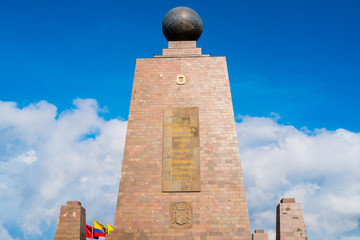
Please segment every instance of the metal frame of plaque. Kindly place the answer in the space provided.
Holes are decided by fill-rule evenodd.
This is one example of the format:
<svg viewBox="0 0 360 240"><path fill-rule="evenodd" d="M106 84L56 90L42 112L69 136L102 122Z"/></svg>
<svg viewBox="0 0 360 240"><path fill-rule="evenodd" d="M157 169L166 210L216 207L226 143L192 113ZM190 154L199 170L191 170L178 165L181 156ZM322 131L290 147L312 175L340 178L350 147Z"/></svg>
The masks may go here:
<svg viewBox="0 0 360 240"><path fill-rule="evenodd" d="M199 107L177 107L175 108L164 108L163 135L163 151L162 174L162 192L178 192L201 191L200 164L200 148L199 125Z"/></svg>

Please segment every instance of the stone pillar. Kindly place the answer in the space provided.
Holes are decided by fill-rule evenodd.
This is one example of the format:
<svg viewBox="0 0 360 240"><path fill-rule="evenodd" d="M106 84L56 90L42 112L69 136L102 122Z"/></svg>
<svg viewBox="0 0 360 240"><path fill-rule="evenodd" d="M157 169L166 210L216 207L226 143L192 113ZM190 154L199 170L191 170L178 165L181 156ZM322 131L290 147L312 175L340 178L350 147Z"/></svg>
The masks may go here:
<svg viewBox="0 0 360 240"><path fill-rule="evenodd" d="M294 198L282 198L280 203L277 207L276 215L276 240L308 240L301 207L300 203L296 203Z"/></svg>
<svg viewBox="0 0 360 240"><path fill-rule="evenodd" d="M251 233L235 124L226 61L225 57L211 57L206 54L201 54L201 49L196 47L196 41L169 42L169 48L164 50L162 55L149 59L138 59L136 65L122 168L114 226L116 231L109 234L107 240L128 239L226 239L251 240ZM185 214L187 218L180 218L181 214ZM175 135L184 136L175 139Z"/></svg>
<svg viewBox="0 0 360 240"><path fill-rule="evenodd" d="M197 47L196 41L201 34L202 26L197 27L201 21L194 11L181 7L170 11L170 18L165 17L163 27L175 36L168 44L162 55L155 55L150 59L137 59L136 64L125 145L114 225L115 230L107 236L107 240L135 239L140 240L185 240L216 239L251 240L251 233L237 137L226 59L225 57L212 57L208 54L202 54L201 48ZM188 36L194 29L198 29L194 37L183 39L182 36Z"/></svg>
<svg viewBox="0 0 360 240"><path fill-rule="evenodd" d="M80 201L67 201L67 204L61 207L55 235L54 240L86 240L86 214L85 210L81 205Z"/></svg>
<svg viewBox="0 0 360 240"><path fill-rule="evenodd" d="M252 235L252 240L268 240L268 233L265 233L264 230L255 230L255 231Z"/></svg>

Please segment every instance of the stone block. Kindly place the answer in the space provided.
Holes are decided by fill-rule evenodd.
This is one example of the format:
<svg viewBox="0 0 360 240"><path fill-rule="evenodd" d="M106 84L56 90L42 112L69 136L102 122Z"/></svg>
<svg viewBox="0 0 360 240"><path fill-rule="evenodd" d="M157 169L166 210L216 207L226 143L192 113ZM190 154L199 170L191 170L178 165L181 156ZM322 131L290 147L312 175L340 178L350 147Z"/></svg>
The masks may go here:
<svg viewBox="0 0 360 240"><path fill-rule="evenodd" d="M253 234L252 235L252 240L268 240L268 233L265 233L264 230L255 230Z"/></svg>
<svg viewBox="0 0 360 240"><path fill-rule="evenodd" d="M54 240L86 240L86 212L79 201L67 201L67 205L61 206L59 217L55 234Z"/></svg>
<svg viewBox="0 0 360 240"><path fill-rule="evenodd" d="M307 235L301 207L300 203L296 203L295 198L282 198L280 203L277 207L276 212L276 240L308 240Z"/></svg>

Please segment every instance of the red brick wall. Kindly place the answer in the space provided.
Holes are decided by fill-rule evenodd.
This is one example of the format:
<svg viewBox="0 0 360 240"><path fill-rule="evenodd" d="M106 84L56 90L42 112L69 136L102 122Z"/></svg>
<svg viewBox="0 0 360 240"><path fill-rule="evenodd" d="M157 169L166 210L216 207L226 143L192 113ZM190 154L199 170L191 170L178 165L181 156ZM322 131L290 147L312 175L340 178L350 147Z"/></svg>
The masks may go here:
<svg viewBox="0 0 360 240"><path fill-rule="evenodd" d="M225 57L210 57L206 55L202 55L196 50L187 49L186 51L176 50L175 54L182 53L182 57L172 56L168 51L168 56L160 56L150 59L138 59L136 65L124 155L115 218L115 231L108 236L106 240L129 239L233 239L251 240L251 234L235 125L226 61ZM163 111L164 107L199 107L200 150L201 178L201 192L193 192L165 193L161 192L162 163ZM170 228L170 221L169 210L171 202L192 202L193 210L193 224L191 229L176 229ZM176 85L177 75L185 75L186 81L185 85ZM175 49L181 43L172 43L168 45ZM191 43L183 46L196 48ZM186 58L186 53L192 53Z"/></svg>
<svg viewBox="0 0 360 240"><path fill-rule="evenodd" d="M84 208L82 207L80 202L76 201L68 201L66 206L61 206L57 227L55 235L54 240L86 240L86 228L85 230L86 222L86 213Z"/></svg>

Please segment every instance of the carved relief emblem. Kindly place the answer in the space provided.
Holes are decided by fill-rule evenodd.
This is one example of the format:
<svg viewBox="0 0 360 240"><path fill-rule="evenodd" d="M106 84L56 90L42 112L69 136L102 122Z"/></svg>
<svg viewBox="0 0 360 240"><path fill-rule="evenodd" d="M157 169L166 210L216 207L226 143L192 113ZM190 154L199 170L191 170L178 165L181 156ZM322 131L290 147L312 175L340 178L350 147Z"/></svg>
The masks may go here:
<svg viewBox="0 0 360 240"><path fill-rule="evenodd" d="M176 83L179 85L184 85L185 83L185 76L183 75L177 75L177 78Z"/></svg>
<svg viewBox="0 0 360 240"><path fill-rule="evenodd" d="M171 220L170 218L170 223L173 228L188 228L192 227L193 218L192 217L192 203L186 202L172 202L170 206L170 214Z"/></svg>

